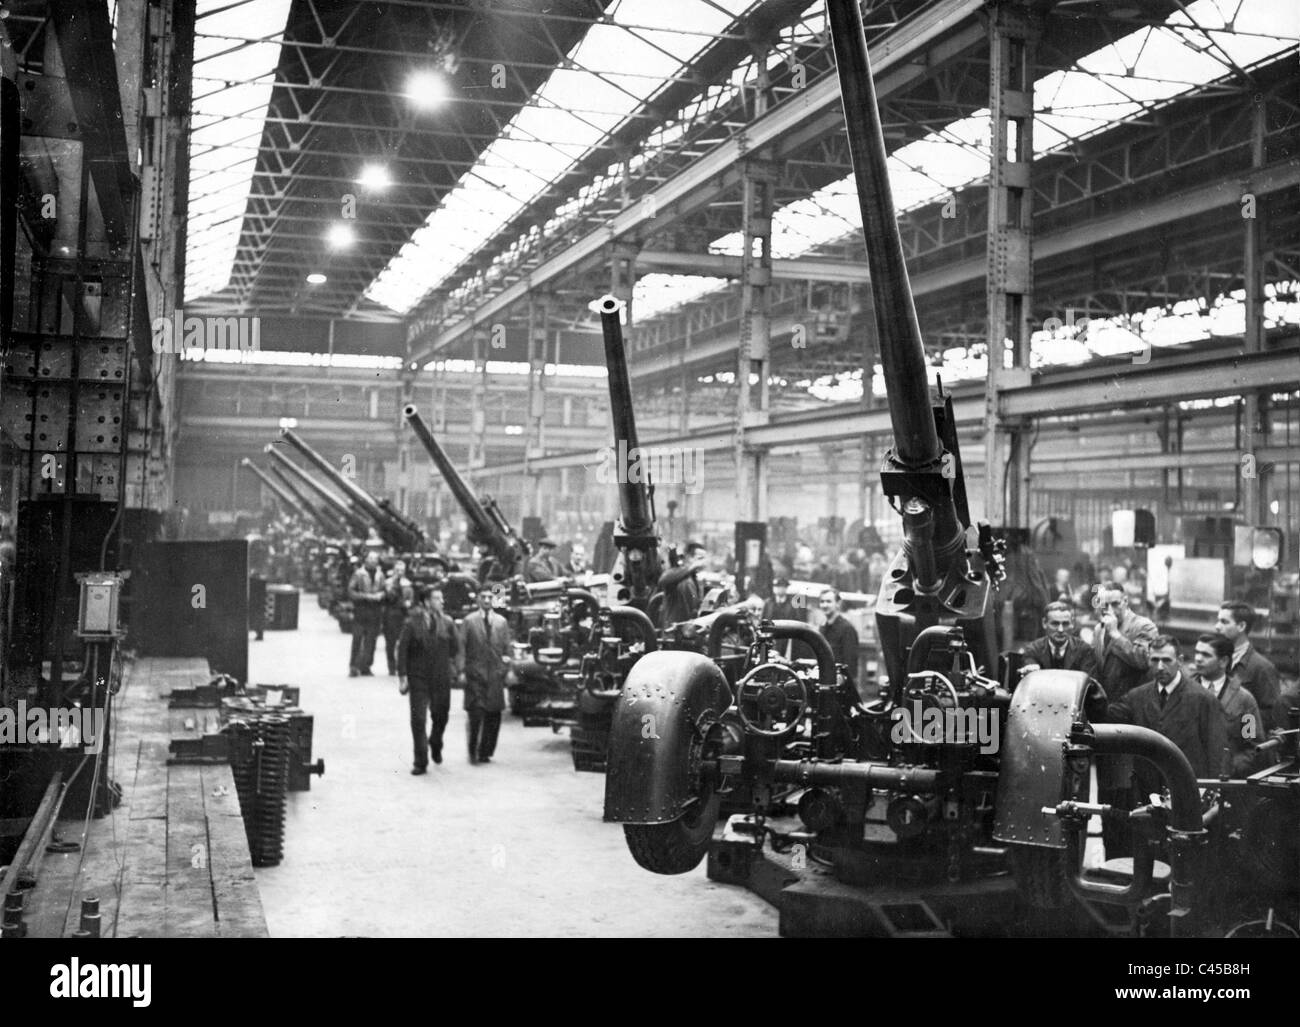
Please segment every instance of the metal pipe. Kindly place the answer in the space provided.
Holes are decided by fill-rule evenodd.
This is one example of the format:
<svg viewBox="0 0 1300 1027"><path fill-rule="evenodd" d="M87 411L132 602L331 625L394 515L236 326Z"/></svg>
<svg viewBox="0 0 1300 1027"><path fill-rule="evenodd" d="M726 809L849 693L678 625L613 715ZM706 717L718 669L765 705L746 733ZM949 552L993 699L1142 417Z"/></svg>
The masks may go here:
<svg viewBox="0 0 1300 1027"><path fill-rule="evenodd" d="M269 443L264 449L277 464L315 492L337 515L351 530L363 538L368 534L369 523L349 506L347 502L314 478L305 470L295 463L278 447Z"/></svg>
<svg viewBox="0 0 1300 1027"><path fill-rule="evenodd" d="M307 512L291 493L283 486L268 475L247 458L243 458L239 463L242 468L253 473L270 492L280 500L285 507L287 512L295 513L304 517L308 516Z"/></svg>
<svg viewBox="0 0 1300 1027"><path fill-rule="evenodd" d="M828 0L826 4L842 96L849 145L860 204L883 369L894 436L896 461L909 468L919 468L940 460L942 453L931 410L923 345L906 268L887 169L887 155L858 0Z"/></svg>
<svg viewBox="0 0 1300 1027"><path fill-rule="evenodd" d="M414 404L407 404L403 409L403 415L449 487L470 523L470 541L485 548L502 564L509 564L508 573L514 573L522 555L521 549L500 526L485 507L473 493L427 425Z"/></svg>
<svg viewBox="0 0 1300 1027"><path fill-rule="evenodd" d="M861 762L845 762L837 763L812 760L774 760L770 765L774 780L810 785L864 785L873 788L910 793L935 793L939 788L940 770L912 767L897 767L885 764Z"/></svg>
<svg viewBox="0 0 1300 1027"><path fill-rule="evenodd" d="M1197 779L1188 759L1181 750L1164 736L1152 730L1132 725L1114 724L1092 724L1085 731L1072 733L1071 740L1089 746L1095 753L1136 756L1148 760L1162 773L1171 795L1171 827L1177 831L1197 833L1204 829Z"/></svg>
<svg viewBox="0 0 1300 1027"><path fill-rule="evenodd" d="M631 606L609 607L609 617L611 624L617 625L621 624L631 626L641 635L646 647L646 652L658 650L658 633L653 623L645 613Z"/></svg>

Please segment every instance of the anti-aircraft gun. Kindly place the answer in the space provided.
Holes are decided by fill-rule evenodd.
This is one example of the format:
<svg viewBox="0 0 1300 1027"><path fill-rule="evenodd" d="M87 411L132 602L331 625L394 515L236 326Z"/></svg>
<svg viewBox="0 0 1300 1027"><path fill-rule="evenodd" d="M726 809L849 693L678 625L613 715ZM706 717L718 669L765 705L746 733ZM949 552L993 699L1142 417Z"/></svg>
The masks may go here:
<svg viewBox="0 0 1300 1027"><path fill-rule="evenodd" d="M893 438L881 469L882 488L902 518L904 544L881 584L875 616L890 688L879 700L863 705L819 632L796 621L757 622L739 608L717 615L710 630L709 655L660 649L640 657L626 676L612 724L604 819L622 824L633 859L661 875L688 872L707 856L712 879L759 887L766 851L790 855L789 866L820 864L836 879L833 898L814 873L780 897L784 934L819 933L830 923L861 933L986 933L996 921L1060 902L1067 887L1134 908L1153 875L1149 850L1139 854L1121 885L1088 882L1080 867L1079 817L1101 811L1086 804L1090 756L1120 752L1152 760L1166 773L1173 807L1141 813L1167 830L1171 877L1163 908L1174 931L1186 929L1202 821L1194 775L1166 738L1145 729L1103 723L1106 703L1098 685L1083 673L1041 669L1012 682L995 649L993 602L1002 574L1002 547L986 524L971 524L950 397L930 397L924 355L888 181L885 147L857 0L826 0L863 223ZM787 829L765 818L773 793L794 788L799 820ZM739 656L722 656L721 639L748 619L754 642ZM815 654L815 662L782 659L779 642L798 639ZM729 810L752 808L718 823L724 799Z"/></svg>
<svg viewBox="0 0 1300 1027"><path fill-rule="evenodd" d="M492 497L484 496L482 500L475 496L423 419L415 405L409 404L403 408L403 415L442 476L468 520L468 540L487 554L477 571L480 582L507 581L523 573L530 551L528 544L514 532Z"/></svg>
<svg viewBox="0 0 1300 1027"><path fill-rule="evenodd" d="M370 521L360 515L344 500L288 457L281 447L268 443L263 450L272 459L274 467L287 477L297 481L317 494L323 509L329 510L343 529L342 536L350 535L363 540L369 536Z"/></svg>
<svg viewBox="0 0 1300 1027"><path fill-rule="evenodd" d="M337 538L347 536L349 529L347 523L342 521L334 510L309 496L299 480L295 478L279 464L273 462L270 467L271 474L289 491L327 534Z"/></svg>
<svg viewBox="0 0 1300 1027"><path fill-rule="evenodd" d="M576 703L571 715L555 718L553 728L570 727L572 761L577 771L605 771L611 720L627 672L644 653L659 649L659 635L649 614L662 570L661 542L655 523L652 486L638 475L629 475L624 465L616 475L621 513L615 524L613 538L617 554L610 572L609 603L602 604L586 593L570 597L534 640L533 650L541 660L548 653L564 652L576 686ZM621 319L624 303L608 294L590 305L601 321L614 437L610 451L619 463L636 460L639 446Z"/></svg>
<svg viewBox="0 0 1300 1027"><path fill-rule="evenodd" d="M621 512L614 529L614 544L618 553L611 575L615 589L614 600L647 613L662 572L661 541L655 525L652 486L644 480L635 480L625 471L616 475ZM614 438L613 451L619 461L634 459L639 446L626 353L621 326L622 302L607 294L593 305L601 320Z"/></svg>
<svg viewBox="0 0 1300 1027"><path fill-rule="evenodd" d="M413 404L403 408L405 418L447 484L468 521L467 539L484 554L475 574L476 587L492 589L506 608L516 640L514 678L508 689L511 711L522 718L526 726L548 726L551 722L551 709L571 710L573 689L562 671L566 657L555 658L556 647L547 644L529 645L542 637L551 638L553 619L550 600L562 598L568 585L563 581L526 584L524 571L532 550L508 523L492 496L476 497Z"/></svg>
<svg viewBox="0 0 1300 1027"><path fill-rule="evenodd" d="M255 476L277 499L285 512L294 515L305 518L309 518L310 514L307 508L282 484L274 480L248 458L243 458L240 462L241 467Z"/></svg>
<svg viewBox="0 0 1300 1027"><path fill-rule="evenodd" d="M304 441L291 428L282 428L280 434L329 480L373 525L382 540L396 551L406 553L417 552L424 547L424 535L418 525L395 510L385 501L377 501L369 493L336 469L318 452Z"/></svg>
<svg viewBox="0 0 1300 1027"><path fill-rule="evenodd" d="M398 512L385 500L377 500L333 466L291 429L281 429L282 438L300 452L329 482L330 488L322 486L275 447L267 447L281 462L282 466L294 472L345 517L362 543L367 543L372 528L382 543L413 565L426 558L424 534L418 525ZM353 567L353 546L326 547L321 557L334 566L324 574L331 584L328 608L344 632L351 631L352 606L347 593L347 586ZM346 502L339 499L334 490L346 498Z"/></svg>

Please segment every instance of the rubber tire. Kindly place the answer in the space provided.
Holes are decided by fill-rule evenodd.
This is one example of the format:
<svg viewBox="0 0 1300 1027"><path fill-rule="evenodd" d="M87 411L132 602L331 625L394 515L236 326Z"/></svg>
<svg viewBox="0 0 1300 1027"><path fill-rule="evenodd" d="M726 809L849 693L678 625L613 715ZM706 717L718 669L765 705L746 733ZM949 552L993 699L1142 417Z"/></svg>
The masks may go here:
<svg viewBox="0 0 1300 1027"><path fill-rule="evenodd" d="M1052 910L1065 908L1073 902L1073 895L1070 891L1066 880L1064 866L1064 850L1014 844L1009 846L1009 855L1012 872L1019 890L1029 905L1038 909Z"/></svg>
<svg viewBox="0 0 1300 1027"><path fill-rule="evenodd" d="M674 821L661 824L624 824L624 832L628 848L637 864L648 871L663 875L676 875L689 872L697 867L706 857L719 814L720 797L713 792L704 803L695 805L691 811Z"/></svg>

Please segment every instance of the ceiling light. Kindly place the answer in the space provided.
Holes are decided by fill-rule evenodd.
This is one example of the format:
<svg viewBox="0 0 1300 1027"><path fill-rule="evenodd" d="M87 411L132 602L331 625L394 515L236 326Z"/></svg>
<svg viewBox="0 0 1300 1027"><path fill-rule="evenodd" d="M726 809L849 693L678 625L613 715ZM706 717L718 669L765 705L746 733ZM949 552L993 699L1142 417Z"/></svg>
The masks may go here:
<svg viewBox="0 0 1300 1027"><path fill-rule="evenodd" d="M387 167L381 164L367 164L363 168L357 181L363 187L371 190L380 191L389 187L392 183Z"/></svg>
<svg viewBox="0 0 1300 1027"><path fill-rule="evenodd" d="M324 273L314 272L307 275L306 280L309 284L316 285L324 284L327 280L327 277Z"/></svg>
<svg viewBox="0 0 1300 1027"><path fill-rule="evenodd" d="M344 223L332 224L327 233L327 239L332 248L343 249L350 247L356 240L355 233L351 225Z"/></svg>
<svg viewBox="0 0 1300 1027"><path fill-rule="evenodd" d="M449 90L446 77L439 72L425 70L412 73L407 80L405 92L406 97L416 106L425 109L431 109L440 105L446 100Z"/></svg>

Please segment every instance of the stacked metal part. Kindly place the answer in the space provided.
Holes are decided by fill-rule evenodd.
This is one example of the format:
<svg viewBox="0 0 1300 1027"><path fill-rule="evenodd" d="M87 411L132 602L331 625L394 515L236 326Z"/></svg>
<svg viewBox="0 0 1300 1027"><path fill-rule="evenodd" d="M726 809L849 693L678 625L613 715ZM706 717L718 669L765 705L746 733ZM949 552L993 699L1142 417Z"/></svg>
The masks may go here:
<svg viewBox="0 0 1300 1027"><path fill-rule="evenodd" d="M289 719L281 713L255 710L249 703L225 728L238 738L241 734L248 744L233 744L231 765L241 809L253 867L277 866L283 859L286 794L289 776L290 732Z"/></svg>

